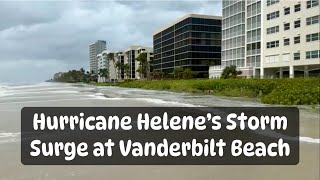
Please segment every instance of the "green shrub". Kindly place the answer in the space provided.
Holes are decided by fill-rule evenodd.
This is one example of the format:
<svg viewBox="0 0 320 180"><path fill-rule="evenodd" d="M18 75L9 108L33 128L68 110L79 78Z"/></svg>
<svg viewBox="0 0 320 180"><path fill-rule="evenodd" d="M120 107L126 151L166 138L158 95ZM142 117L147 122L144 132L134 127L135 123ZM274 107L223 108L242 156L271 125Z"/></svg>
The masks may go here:
<svg viewBox="0 0 320 180"><path fill-rule="evenodd" d="M320 80L317 78L311 78L309 79L232 79L210 80L171 80L149 81L134 81L119 83L118 86L132 88L140 88L156 90L165 90L177 92L202 93L207 93L209 92L218 95L231 96L235 96L239 97L243 96L248 97L260 97L263 103L272 104L294 105L311 104L320 104Z"/></svg>

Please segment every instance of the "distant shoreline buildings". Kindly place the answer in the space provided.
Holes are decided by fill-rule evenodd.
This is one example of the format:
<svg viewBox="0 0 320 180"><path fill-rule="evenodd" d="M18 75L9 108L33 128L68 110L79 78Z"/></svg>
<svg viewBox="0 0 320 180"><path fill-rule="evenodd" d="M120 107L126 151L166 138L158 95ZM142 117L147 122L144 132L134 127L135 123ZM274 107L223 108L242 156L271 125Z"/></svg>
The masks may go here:
<svg viewBox="0 0 320 180"><path fill-rule="evenodd" d="M114 53L114 58L105 63L101 54L105 49L105 41L99 41L89 46L90 58L90 70L97 74L102 67L107 67L109 74L108 81L117 81L127 79L143 79L138 71L139 63L136 58L142 53L146 53L150 65L149 70L171 75L177 67L191 70L196 73L196 78L205 78L218 79L226 66L234 65L242 72L241 76L245 78L286 78L320 76L320 32L319 25L320 21L319 0L288 1L284 0L223 0L222 5L223 17L216 16L189 14L179 19L167 26L153 33L153 47L133 46L124 51ZM98 68L97 57L104 64ZM124 70L124 65L130 66Z"/></svg>
<svg viewBox="0 0 320 180"><path fill-rule="evenodd" d="M146 60L148 64L153 61L153 48L143 46L135 45L131 46L125 51L113 52L106 50L101 53L97 55L96 60L97 58L97 68L96 66L97 71L94 71L97 76L98 74L98 82L113 82L122 81L126 79L143 79L147 77L142 77L142 74L138 72L139 67L139 63L137 59L141 54L146 54ZM100 71L107 71L108 75L106 76L102 76Z"/></svg>

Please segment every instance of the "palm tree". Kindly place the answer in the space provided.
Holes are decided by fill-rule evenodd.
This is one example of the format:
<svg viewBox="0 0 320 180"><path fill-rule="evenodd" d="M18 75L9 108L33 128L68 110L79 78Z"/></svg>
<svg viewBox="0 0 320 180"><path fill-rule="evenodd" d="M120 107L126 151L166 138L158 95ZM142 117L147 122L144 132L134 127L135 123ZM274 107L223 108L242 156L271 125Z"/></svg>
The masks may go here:
<svg viewBox="0 0 320 180"><path fill-rule="evenodd" d="M139 62L139 66L137 71L139 72L141 78L146 78L149 70L148 66L149 64L147 60L147 55L146 53L142 53L135 59Z"/></svg>
<svg viewBox="0 0 320 180"><path fill-rule="evenodd" d="M100 69L98 74L99 74L100 77L104 77L106 82L106 79L108 79L109 75L109 70L106 68L102 68L104 69Z"/></svg>
<svg viewBox="0 0 320 180"><path fill-rule="evenodd" d="M114 53L109 53L107 56L108 59L113 61L113 64L115 60L114 57Z"/></svg>
<svg viewBox="0 0 320 180"><path fill-rule="evenodd" d="M236 66L234 65L230 65L232 66L228 66L224 68L222 73L221 75L221 79L224 79L237 78L237 76L242 74L242 71L238 71Z"/></svg>
<svg viewBox="0 0 320 180"><path fill-rule="evenodd" d="M97 77L96 73L92 70L90 74L90 78L91 76L90 80L93 81L97 81Z"/></svg>
<svg viewBox="0 0 320 180"><path fill-rule="evenodd" d="M130 75L130 65L127 63L123 65L123 67L126 77L126 79L129 79Z"/></svg>
<svg viewBox="0 0 320 180"><path fill-rule="evenodd" d="M85 71L82 67L80 70L80 78L82 82L85 82L85 78L86 80L85 75Z"/></svg>
<svg viewBox="0 0 320 180"><path fill-rule="evenodd" d="M117 61L115 64L116 73L118 77L116 78L119 79L120 79L121 70L123 66L121 63L122 62Z"/></svg>

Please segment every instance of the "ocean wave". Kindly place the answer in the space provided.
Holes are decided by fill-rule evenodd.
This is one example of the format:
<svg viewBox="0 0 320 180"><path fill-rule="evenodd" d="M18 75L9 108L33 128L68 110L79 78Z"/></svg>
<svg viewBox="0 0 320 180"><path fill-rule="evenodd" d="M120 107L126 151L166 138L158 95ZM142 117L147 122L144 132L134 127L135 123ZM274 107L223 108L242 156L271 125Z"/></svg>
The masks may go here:
<svg viewBox="0 0 320 180"><path fill-rule="evenodd" d="M4 132L0 132L0 144L8 143L17 142L18 142L20 135L20 133L12 133Z"/></svg>
<svg viewBox="0 0 320 180"><path fill-rule="evenodd" d="M186 103L183 103L175 101L168 101L160 99L150 98L111 98L105 97L105 95L101 93L97 93L93 95L87 95L90 97L95 97L96 99L107 100L134 100L147 102L155 104L167 105L179 107L203 107L203 106Z"/></svg>
<svg viewBox="0 0 320 180"><path fill-rule="evenodd" d="M300 142L313 143L320 144L320 139L310 138L312 137L300 137Z"/></svg>
<svg viewBox="0 0 320 180"><path fill-rule="evenodd" d="M160 99L148 98L134 98L134 99L143 101L157 104L162 104L175 106L182 107L203 107L205 106L196 105L188 103L183 103L175 101L168 101Z"/></svg>

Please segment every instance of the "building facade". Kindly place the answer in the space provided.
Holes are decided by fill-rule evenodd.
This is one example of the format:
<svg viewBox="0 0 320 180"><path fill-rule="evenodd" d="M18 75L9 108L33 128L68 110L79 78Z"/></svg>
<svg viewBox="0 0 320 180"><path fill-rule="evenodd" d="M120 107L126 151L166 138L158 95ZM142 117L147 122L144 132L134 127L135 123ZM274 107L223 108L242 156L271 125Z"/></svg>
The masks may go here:
<svg viewBox="0 0 320 180"><path fill-rule="evenodd" d="M249 78L253 77L270 78L294 77L295 72L301 76L312 74L319 74L319 33L319 0L304 0L300 1L278 0L223 0L223 7L222 32L222 64L220 68L214 67L210 67L210 74L211 78L218 77L224 67L232 65L236 65L238 69L242 71L242 76Z"/></svg>
<svg viewBox="0 0 320 180"><path fill-rule="evenodd" d="M96 75L98 72L98 61L97 57L99 53L100 55L105 49L106 51L106 41L100 40L97 41L89 46L89 56L90 72L94 72Z"/></svg>
<svg viewBox="0 0 320 180"><path fill-rule="evenodd" d="M136 60L141 53L146 53L147 55L147 61L149 62L153 60L153 48L149 47L137 46L130 46L126 51L124 56L125 60L129 65L130 69L129 77L126 78L131 79L141 79L141 76L139 72L137 71L139 67L139 62Z"/></svg>
<svg viewBox="0 0 320 180"><path fill-rule="evenodd" d="M125 79L125 72L123 66L128 63L126 58L125 53L120 51L121 52L114 53L114 57L112 61L111 59L109 62L110 81L113 82L121 81Z"/></svg>
<svg viewBox="0 0 320 180"><path fill-rule="evenodd" d="M109 66L110 59L109 61L108 55L110 52L106 50L104 51L100 54L97 55L98 67L98 82L107 82L109 81L109 77L101 76L99 72L100 70L107 69L107 70L109 74L110 68L110 64Z"/></svg>
<svg viewBox="0 0 320 180"><path fill-rule="evenodd" d="M288 77L292 78L297 77L319 76L320 64L320 11L319 0L304 0L298 1L276 0L264 2L263 5L264 14L263 19L263 43L264 41L263 50L263 62L261 67L260 76L267 78L279 78Z"/></svg>
<svg viewBox="0 0 320 180"><path fill-rule="evenodd" d="M221 65L221 17L217 16L213 16L190 14L181 18L157 32L153 34L154 57L154 63L153 67L155 71L161 71L167 74L173 74L173 72L176 67L189 68L193 71L196 72L198 77L208 77L209 65Z"/></svg>
<svg viewBox="0 0 320 180"><path fill-rule="evenodd" d="M221 66L210 67L210 78L219 78L221 74L223 68L227 66L233 65L237 66L238 69L242 71L242 76L248 77L252 77L255 73L255 69L260 67L261 63L261 40L262 34L261 25L262 19L261 21L262 14L261 6L262 0L224 0L222 6L223 19L222 20L222 53Z"/></svg>

